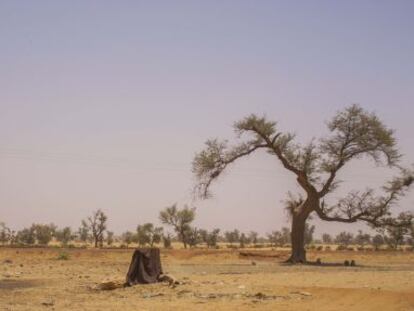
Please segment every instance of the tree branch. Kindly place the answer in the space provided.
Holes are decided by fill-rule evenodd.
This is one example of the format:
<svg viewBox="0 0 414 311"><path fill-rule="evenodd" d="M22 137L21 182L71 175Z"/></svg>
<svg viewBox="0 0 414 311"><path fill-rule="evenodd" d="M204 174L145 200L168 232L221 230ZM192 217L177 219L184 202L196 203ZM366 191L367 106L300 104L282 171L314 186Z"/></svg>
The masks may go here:
<svg viewBox="0 0 414 311"><path fill-rule="evenodd" d="M410 175L409 175L396 178L387 184L384 188L386 195L378 197L374 197L372 190L367 190L361 194L357 192L352 192L342 199L334 206L328 209L326 207L323 201L320 206L315 207L315 211L321 220L332 221L347 223L351 223L359 221L365 221L374 227L391 226L400 224L394 218L390 217L390 207L402 197L403 197L410 186L413 182L413 177ZM329 214L333 211L337 211L332 215Z"/></svg>
<svg viewBox="0 0 414 311"><path fill-rule="evenodd" d="M213 156L217 157L213 160L213 165L208 169L206 171L204 166L208 158L212 155L207 148L204 153L200 153L195 159L193 163L193 171L197 174L200 181L195 188L195 192L201 197L206 199L209 195L209 188L211 184L226 168L226 167L234 162L238 159L243 157L249 155L258 149L267 147L267 144L257 144L250 147L246 147L246 145L241 145L231 150L224 154L224 146L216 149L220 151Z"/></svg>

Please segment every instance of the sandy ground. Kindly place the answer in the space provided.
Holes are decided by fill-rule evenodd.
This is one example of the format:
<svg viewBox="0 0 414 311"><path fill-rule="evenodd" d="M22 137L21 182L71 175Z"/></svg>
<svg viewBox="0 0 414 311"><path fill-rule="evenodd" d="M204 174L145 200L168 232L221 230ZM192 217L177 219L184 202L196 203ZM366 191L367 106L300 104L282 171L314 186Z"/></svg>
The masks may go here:
<svg viewBox="0 0 414 311"><path fill-rule="evenodd" d="M346 259L356 261L358 267L330 266L291 266L282 264L283 259L288 255L284 252L257 251L263 255L271 255L277 257L240 257L238 250L174 250L162 251L163 269L184 283L173 288L166 284L142 285L110 291L95 290L96 284L106 280L123 280L129 265L133 250L53 249L16 249L0 248L0 310L212 310L364 310L414 310L414 252L351 252L322 251L309 253L309 259L321 258L326 263L342 262ZM61 252L69 253L69 260L56 260Z"/></svg>

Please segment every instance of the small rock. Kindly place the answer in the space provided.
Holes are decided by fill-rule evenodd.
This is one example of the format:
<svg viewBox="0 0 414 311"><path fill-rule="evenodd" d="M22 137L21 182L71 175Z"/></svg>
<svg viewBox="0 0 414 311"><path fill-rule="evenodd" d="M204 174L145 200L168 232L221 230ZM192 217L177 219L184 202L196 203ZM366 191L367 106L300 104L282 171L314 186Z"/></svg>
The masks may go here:
<svg viewBox="0 0 414 311"><path fill-rule="evenodd" d="M351 263L347 260L344 261L344 266L349 266L350 264Z"/></svg>
<svg viewBox="0 0 414 311"><path fill-rule="evenodd" d="M265 299L266 297L266 295L260 292L257 293L253 296L258 299Z"/></svg>
<svg viewBox="0 0 414 311"><path fill-rule="evenodd" d="M312 294L308 292L302 291L298 291L300 292L292 292L292 294L295 294L309 297L313 295Z"/></svg>
<svg viewBox="0 0 414 311"><path fill-rule="evenodd" d="M10 259L6 259L2 262L5 264L11 264L14 262Z"/></svg>
<svg viewBox="0 0 414 311"><path fill-rule="evenodd" d="M99 284L98 284L96 288L100 290L113 290L115 289L124 287L124 283L119 281L106 281L108 282L103 282Z"/></svg>
<svg viewBox="0 0 414 311"><path fill-rule="evenodd" d="M351 266L356 266L356 262L353 260L351 260L350 265Z"/></svg>
<svg viewBox="0 0 414 311"><path fill-rule="evenodd" d="M299 292L300 295L307 296L312 296L312 294L308 292Z"/></svg>
<svg viewBox="0 0 414 311"><path fill-rule="evenodd" d="M146 298L150 298L162 296L165 294L162 293L146 293L141 297Z"/></svg>
<svg viewBox="0 0 414 311"><path fill-rule="evenodd" d="M179 285L180 283L180 282L176 280L176 278L171 275L166 274L162 274L158 277L158 281L163 282L168 282L170 286L171 285Z"/></svg>
<svg viewBox="0 0 414 311"><path fill-rule="evenodd" d="M256 262L254 261L253 261L250 263L254 266L256 266Z"/></svg>
<svg viewBox="0 0 414 311"><path fill-rule="evenodd" d="M52 299L48 299L50 300L43 301L41 304L45 306L54 306L54 301Z"/></svg>
<svg viewBox="0 0 414 311"><path fill-rule="evenodd" d="M177 296L181 296L190 294L193 293L189 290L182 290L177 292Z"/></svg>
<svg viewBox="0 0 414 311"><path fill-rule="evenodd" d="M322 263L321 259L319 258L317 258L316 263L317 265L321 265Z"/></svg>

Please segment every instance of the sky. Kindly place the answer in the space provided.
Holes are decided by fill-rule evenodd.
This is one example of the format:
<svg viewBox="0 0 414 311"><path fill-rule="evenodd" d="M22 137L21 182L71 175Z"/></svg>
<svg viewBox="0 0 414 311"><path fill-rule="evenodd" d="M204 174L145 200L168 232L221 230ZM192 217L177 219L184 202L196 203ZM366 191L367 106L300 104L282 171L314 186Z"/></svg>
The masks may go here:
<svg viewBox="0 0 414 311"><path fill-rule="evenodd" d="M49 223L76 228L93 210L102 209L109 217L109 229L121 233L145 222L157 222L160 210L175 203L197 207L196 225L205 228L253 230L263 234L290 224L282 207L288 191L298 192L294 177L283 169L276 159L264 153L258 153L235 164L212 188L214 197L206 201L194 200L191 191L195 182L191 169L192 160L208 138L234 138L232 123L253 112L278 122L278 129L296 133L299 143L327 135L326 123L336 112L354 103L376 113L384 123L395 130L405 165L414 163L413 125L414 105L414 1L408 1L131 1L4 1L0 1L0 219L16 230L34 223ZM332 202L349 190L381 186L392 173L362 159L353 163L341 172L342 188L331 197ZM310 221L317 226L317 234L367 228L361 225L326 224L314 218ZM414 210L414 194L409 194L395 210Z"/></svg>

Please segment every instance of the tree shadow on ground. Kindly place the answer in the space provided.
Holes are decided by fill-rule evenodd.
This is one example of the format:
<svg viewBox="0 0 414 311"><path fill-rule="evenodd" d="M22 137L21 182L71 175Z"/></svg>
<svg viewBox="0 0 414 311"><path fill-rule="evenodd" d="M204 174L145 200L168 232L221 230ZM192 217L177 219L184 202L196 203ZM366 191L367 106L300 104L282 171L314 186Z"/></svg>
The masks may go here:
<svg viewBox="0 0 414 311"><path fill-rule="evenodd" d="M328 262L308 261L304 263L296 263L285 262L281 262L280 265L285 266L292 266L299 265L308 266L327 267L357 267L359 268L364 267L366 266L354 263L352 265L350 261L347 262L349 263L341 262Z"/></svg>
<svg viewBox="0 0 414 311"><path fill-rule="evenodd" d="M10 279L8 280L0 280L0 290L11 290L24 288L28 288L32 287L37 286L37 282L32 280L20 280Z"/></svg>

